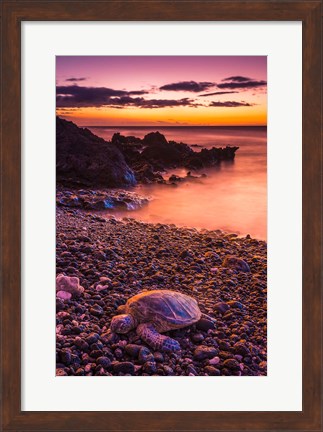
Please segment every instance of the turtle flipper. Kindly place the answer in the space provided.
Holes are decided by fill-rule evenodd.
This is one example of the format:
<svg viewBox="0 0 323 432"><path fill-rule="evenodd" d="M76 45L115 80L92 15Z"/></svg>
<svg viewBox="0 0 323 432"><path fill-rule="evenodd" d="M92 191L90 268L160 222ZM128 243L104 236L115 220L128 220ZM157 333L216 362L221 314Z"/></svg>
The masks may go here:
<svg viewBox="0 0 323 432"><path fill-rule="evenodd" d="M160 334L156 329L153 324L147 323L143 323L145 324L140 324L137 328L137 333L143 341L144 341L155 350L158 350L172 352L181 350L179 343L175 340L169 337Z"/></svg>

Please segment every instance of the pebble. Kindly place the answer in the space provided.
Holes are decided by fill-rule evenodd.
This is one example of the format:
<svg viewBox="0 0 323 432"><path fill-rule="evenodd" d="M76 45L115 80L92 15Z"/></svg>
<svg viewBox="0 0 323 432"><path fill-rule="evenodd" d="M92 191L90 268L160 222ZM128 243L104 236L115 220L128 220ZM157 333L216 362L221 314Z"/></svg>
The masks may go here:
<svg viewBox="0 0 323 432"><path fill-rule="evenodd" d="M220 370L212 366L205 366L204 368L204 372L208 373L206 374L212 376L217 376L221 375L221 374Z"/></svg>
<svg viewBox="0 0 323 432"><path fill-rule="evenodd" d="M223 362L223 367L234 370L238 370L240 369L240 365L238 361L236 359L230 358Z"/></svg>
<svg viewBox="0 0 323 432"><path fill-rule="evenodd" d="M92 344L96 342L100 338L99 334L95 333L91 333L85 338L87 339L85 339L88 344Z"/></svg>
<svg viewBox="0 0 323 432"><path fill-rule="evenodd" d="M218 352L217 348L206 346L201 345L196 348L194 352L194 359L197 360L202 360L211 358L215 356Z"/></svg>
<svg viewBox="0 0 323 432"><path fill-rule="evenodd" d="M206 331L206 332L211 329L214 329L215 327L215 322L206 318L201 318L196 324L196 326L199 330Z"/></svg>
<svg viewBox="0 0 323 432"><path fill-rule="evenodd" d="M214 357L209 360L209 364L214 366L215 365L219 364L220 362L220 358L217 356Z"/></svg>
<svg viewBox="0 0 323 432"><path fill-rule="evenodd" d="M113 369L116 374L122 373L125 374L129 374L133 375L135 371L135 367L134 367L133 363L129 362L118 362L113 364Z"/></svg>
<svg viewBox="0 0 323 432"><path fill-rule="evenodd" d="M94 306L90 308L90 313L95 316L102 316L104 312L102 307L98 305L94 305Z"/></svg>
<svg viewBox="0 0 323 432"><path fill-rule="evenodd" d="M195 333L191 335L191 338L192 342L197 343L199 343L203 341L204 339L204 337L202 333Z"/></svg>
<svg viewBox="0 0 323 432"><path fill-rule="evenodd" d="M127 344L125 347L125 352L131 356L131 357L136 358L138 357L139 352L142 347L140 345L132 344Z"/></svg>
<svg viewBox="0 0 323 432"><path fill-rule="evenodd" d="M150 362L154 361L154 357L150 350L149 349L145 347L141 347L140 351L139 352L138 359L140 363Z"/></svg>
<svg viewBox="0 0 323 432"><path fill-rule="evenodd" d="M214 310L221 313L222 314L223 314L228 310L230 309L230 306L227 304L223 302L219 302L214 305Z"/></svg>
<svg viewBox="0 0 323 432"><path fill-rule="evenodd" d="M72 298L72 294L70 292L64 291L57 291L56 296L58 298L64 300L70 300Z"/></svg>
<svg viewBox="0 0 323 432"><path fill-rule="evenodd" d="M156 363L153 361L148 361L144 363L142 368L143 372L150 374L155 374L157 371Z"/></svg>
<svg viewBox="0 0 323 432"><path fill-rule="evenodd" d="M110 367L111 365L111 360L107 357L103 356L96 358L96 363L106 369Z"/></svg>

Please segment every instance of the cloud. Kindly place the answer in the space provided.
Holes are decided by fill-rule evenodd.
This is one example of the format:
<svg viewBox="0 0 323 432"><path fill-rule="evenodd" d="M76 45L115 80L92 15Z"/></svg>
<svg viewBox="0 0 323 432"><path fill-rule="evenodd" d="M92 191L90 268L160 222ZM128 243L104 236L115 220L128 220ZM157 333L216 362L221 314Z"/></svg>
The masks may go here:
<svg viewBox="0 0 323 432"><path fill-rule="evenodd" d="M212 107L225 107L232 108L244 106L248 106L249 107L254 105L249 103L243 102L229 101L221 102L217 101L213 101L207 106Z"/></svg>
<svg viewBox="0 0 323 432"><path fill-rule="evenodd" d="M147 99L138 96L148 93L144 90L136 90L132 91L116 90L104 87L83 87L74 85L72 86L57 86L56 90L57 94L56 100L57 102L57 108L61 109L75 107L94 107L99 108L103 106L107 107L122 108L127 107L150 108L152 109L159 108L181 106L190 106L195 107L199 105L189 98L175 99Z"/></svg>
<svg viewBox="0 0 323 432"><path fill-rule="evenodd" d="M246 81L244 77L232 77L235 78L244 79L244 81L238 80L232 80L229 82L223 82L219 84L217 84L217 87L221 89L247 89L263 87L267 85L267 82L263 80L255 80L251 79L247 81ZM229 79L229 78L226 79L222 81L225 81Z"/></svg>
<svg viewBox="0 0 323 432"><path fill-rule="evenodd" d="M221 81L228 81L241 82L252 81L252 79L247 77L239 76L233 76L226 78Z"/></svg>
<svg viewBox="0 0 323 432"><path fill-rule="evenodd" d="M199 92L204 91L211 87L214 87L215 83L209 82L203 82L187 81L183 81L181 82L167 84L159 88L160 90L175 91Z"/></svg>
<svg viewBox="0 0 323 432"><path fill-rule="evenodd" d="M185 98L178 100L156 99L133 98L125 96L126 97L114 98L110 98L109 102L108 102L107 106L113 106L118 108L128 106L134 106L140 108L148 108L152 109L159 108L171 107L180 106L197 106L191 99Z"/></svg>
<svg viewBox="0 0 323 432"><path fill-rule="evenodd" d="M75 106L80 107L87 107L107 105L111 97L120 97L132 95L140 95L148 93L143 90L126 91L124 90L115 90L110 88L102 87L84 87L76 85L72 85L70 86L57 86L56 90L57 98L57 107L71 107Z"/></svg>
<svg viewBox="0 0 323 432"><path fill-rule="evenodd" d="M223 95L227 94L238 93L237 91L224 91L222 92L223 91L219 92L209 93L199 95L199 97L211 96L216 95Z"/></svg>
<svg viewBox="0 0 323 432"><path fill-rule="evenodd" d="M65 81L69 82L74 81L72 82L79 81L84 81L88 78L82 77L79 78L73 77L69 78L68 77Z"/></svg>

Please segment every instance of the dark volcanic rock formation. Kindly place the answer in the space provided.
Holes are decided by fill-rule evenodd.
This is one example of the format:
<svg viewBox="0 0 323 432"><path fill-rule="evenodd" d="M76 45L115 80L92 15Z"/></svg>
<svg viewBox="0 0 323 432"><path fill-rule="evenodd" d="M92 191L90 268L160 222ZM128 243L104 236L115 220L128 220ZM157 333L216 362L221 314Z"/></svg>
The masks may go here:
<svg viewBox="0 0 323 432"><path fill-rule="evenodd" d="M130 185L134 185L136 182L134 174L127 164L120 150L114 144L109 143L93 134L87 128L80 128L73 123L57 117L56 124L56 163L57 181L64 184L71 185L118 187Z"/></svg>
<svg viewBox="0 0 323 432"><path fill-rule="evenodd" d="M174 141L167 141L164 135L158 132L151 132L145 136L142 140L131 136L127 137L123 136L118 133L114 134L112 141L119 149L123 154L129 166L135 171L136 179L141 182L161 181L158 171L162 171L168 168L185 167L189 169L200 169L217 165L224 160L229 161L234 159L238 147L232 147L204 149L200 151L195 151L188 145L184 143L178 143Z"/></svg>

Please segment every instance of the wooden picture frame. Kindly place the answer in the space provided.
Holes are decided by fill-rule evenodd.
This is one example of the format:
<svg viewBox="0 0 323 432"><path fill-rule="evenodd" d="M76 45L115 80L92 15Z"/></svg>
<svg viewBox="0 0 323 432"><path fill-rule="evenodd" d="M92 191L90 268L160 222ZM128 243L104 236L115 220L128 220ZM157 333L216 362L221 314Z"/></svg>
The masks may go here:
<svg viewBox="0 0 323 432"><path fill-rule="evenodd" d="M321 96L322 86L321 61L322 20L320 0L286 1L189 1L123 0L117 1L11 0L2 0L2 51L1 177L1 319L2 431L39 431L43 430L68 431L169 431L223 431L227 430L270 431L284 430L305 431L320 431L322 427L322 354L321 323L322 198ZM303 252L303 410L299 412L194 412L155 412L35 412L21 411L21 319L20 315L21 283L20 261L21 257L21 104L20 72L21 68L21 21L302 21L303 27Z"/></svg>

